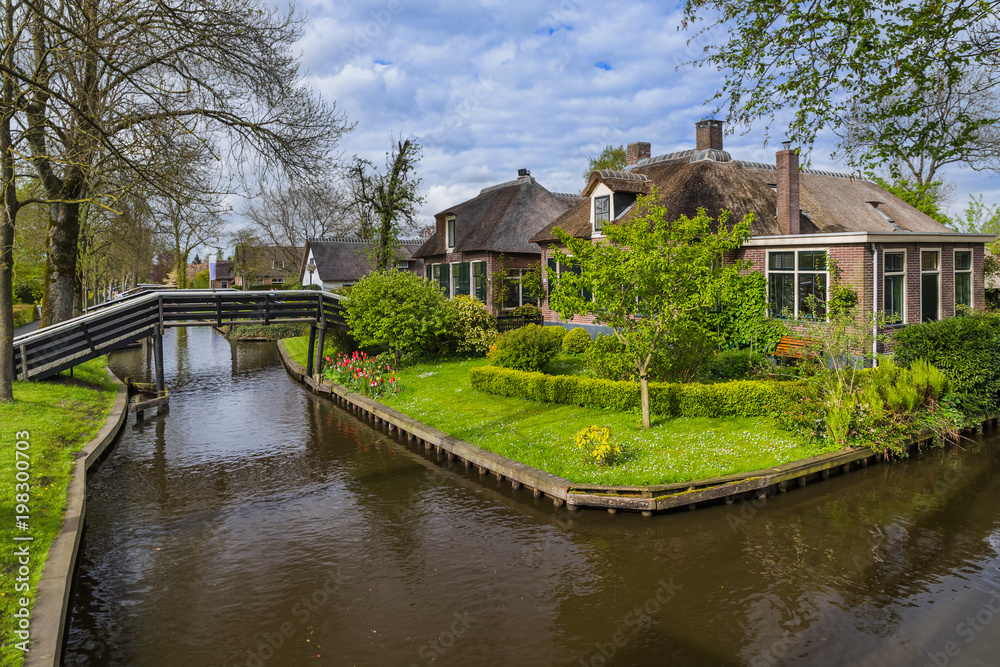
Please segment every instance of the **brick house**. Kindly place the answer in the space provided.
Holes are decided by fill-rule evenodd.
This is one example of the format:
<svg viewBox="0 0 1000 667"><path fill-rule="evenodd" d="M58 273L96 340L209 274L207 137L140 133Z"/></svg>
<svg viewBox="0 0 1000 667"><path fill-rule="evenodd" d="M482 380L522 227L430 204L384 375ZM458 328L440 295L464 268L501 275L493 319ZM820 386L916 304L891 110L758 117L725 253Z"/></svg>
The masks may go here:
<svg viewBox="0 0 1000 667"><path fill-rule="evenodd" d="M497 314L528 303L539 305L537 297L530 294L520 281L527 271L539 265L541 254L538 246L528 240L535 232L583 200L579 195L552 193L537 182L527 169L521 169L517 179L483 189L476 197L451 207L435 215L435 233L413 254L425 262L425 274L428 279L437 282L449 298L459 294L470 295L485 303L489 310ZM507 274L506 289L501 291L493 278L503 267Z"/></svg>
<svg viewBox="0 0 1000 667"><path fill-rule="evenodd" d="M221 289L232 288L235 284L235 280L234 261L230 259L226 260L219 259L216 263L216 277L215 281L209 281L208 288ZM189 285L193 284L194 278L196 274L203 271L210 272L209 262L205 261L197 264L188 264L186 268L187 277Z"/></svg>
<svg viewBox="0 0 1000 667"><path fill-rule="evenodd" d="M368 253L372 245L370 241L356 238L346 238L307 239L298 268L298 279L303 286L312 284L327 290L349 287L371 272ZM413 252L423 244L422 240L401 240L396 268L423 275L423 261L413 257ZM313 271L309 270L310 263L315 267Z"/></svg>
<svg viewBox="0 0 1000 667"><path fill-rule="evenodd" d="M983 273L984 245L993 241L994 235L957 233L866 179L835 172L799 168L797 153L785 144L773 165L733 159L723 148L722 122L708 119L696 124L696 148L653 157L648 143L629 144L627 166L622 172L596 171L591 175L581 201L530 239L543 247L546 289L550 272L561 270L550 258L552 248L560 246L552 230L557 226L576 238L602 239L601 226L627 215L637 194L648 194L655 184L670 216L695 216L700 206L713 218L726 209L734 221L753 211L751 238L737 254L767 278L769 315L776 317L787 311L799 316L823 316L809 311L810 295L825 303L834 264L840 272L842 283L854 289L865 312L884 311L901 325L955 316L957 305L981 310L985 304ZM547 321L560 322L558 314L549 309L546 298L542 312ZM572 323L592 325L589 318L574 318Z"/></svg>
<svg viewBox="0 0 1000 667"><path fill-rule="evenodd" d="M290 284L296 282L297 262L303 249L292 246L263 246L237 245L235 252L235 286L245 290L263 289Z"/></svg>

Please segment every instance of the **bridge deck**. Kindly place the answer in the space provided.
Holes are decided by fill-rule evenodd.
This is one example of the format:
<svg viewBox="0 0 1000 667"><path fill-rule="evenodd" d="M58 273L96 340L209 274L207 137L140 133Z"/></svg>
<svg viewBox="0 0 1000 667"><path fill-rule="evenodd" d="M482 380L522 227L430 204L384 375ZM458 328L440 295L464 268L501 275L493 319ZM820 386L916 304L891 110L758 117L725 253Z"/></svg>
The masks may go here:
<svg viewBox="0 0 1000 667"><path fill-rule="evenodd" d="M131 344L167 327L295 323L307 323L324 330L330 328L346 330L340 296L316 291L263 291L259 292L192 290L165 290L138 294L88 311L85 315L15 338L13 342L15 378L38 380L54 375L65 369Z"/></svg>

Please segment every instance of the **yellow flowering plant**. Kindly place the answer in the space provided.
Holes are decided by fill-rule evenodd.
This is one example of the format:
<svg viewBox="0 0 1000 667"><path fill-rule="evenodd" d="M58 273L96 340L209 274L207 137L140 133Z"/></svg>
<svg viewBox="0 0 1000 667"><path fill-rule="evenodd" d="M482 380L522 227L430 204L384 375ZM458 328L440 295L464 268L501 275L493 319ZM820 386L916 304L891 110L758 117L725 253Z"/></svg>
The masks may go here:
<svg viewBox="0 0 1000 667"><path fill-rule="evenodd" d="M574 443L577 448L583 451L588 461L600 465L613 465L621 452L620 446L612 440L611 430L608 426L600 427L592 425L580 430L574 437Z"/></svg>

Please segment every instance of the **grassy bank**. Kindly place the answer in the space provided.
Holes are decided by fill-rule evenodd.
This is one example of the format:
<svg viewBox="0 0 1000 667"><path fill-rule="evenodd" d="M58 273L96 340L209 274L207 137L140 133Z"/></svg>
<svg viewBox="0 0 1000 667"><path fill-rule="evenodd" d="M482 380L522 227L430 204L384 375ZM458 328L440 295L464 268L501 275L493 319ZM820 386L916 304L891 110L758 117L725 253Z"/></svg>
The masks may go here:
<svg viewBox="0 0 1000 667"><path fill-rule="evenodd" d="M65 373L57 379L36 383L17 382L14 386L15 403L0 405L0 517L0 601L0 661L4 665L20 665L24 654L13 646L16 642L14 611L19 608L18 599L25 596L34 602L35 589L45 561L46 552L62 524L68 486L76 453L96 434L103 424L114 402L115 386L105 373L106 358L100 358L75 367L73 379ZM28 458L20 457L29 464L28 531L19 530L15 524L17 494L25 491L17 486L17 440L25 440L23 432L29 433L27 448L21 450ZM31 535L28 592L17 591L19 566L15 551L14 535Z"/></svg>
<svg viewBox="0 0 1000 667"><path fill-rule="evenodd" d="M468 369L486 363L483 359L418 364L399 372L403 389L398 395L379 400L408 415L463 440L575 482L630 485L678 482L755 470L793 461L821 453L797 436L778 428L767 418L654 418L652 430L642 429L640 415L488 395L469 388ZM574 434L588 425L609 426L624 451L621 463L610 468L587 464L571 442ZM304 364L307 343L285 340L286 347L296 360ZM559 362L571 373L579 365L571 358Z"/></svg>

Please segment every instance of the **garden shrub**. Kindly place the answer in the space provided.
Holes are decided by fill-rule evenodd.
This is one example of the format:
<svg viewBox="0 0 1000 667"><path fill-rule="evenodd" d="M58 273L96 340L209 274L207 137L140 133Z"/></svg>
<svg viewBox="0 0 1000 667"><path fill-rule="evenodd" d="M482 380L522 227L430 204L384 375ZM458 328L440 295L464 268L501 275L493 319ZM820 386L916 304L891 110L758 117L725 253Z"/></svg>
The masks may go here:
<svg viewBox="0 0 1000 667"><path fill-rule="evenodd" d="M591 345L591 338L589 332L581 326L568 331L562 342L562 348L565 353L577 355L584 354Z"/></svg>
<svg viewBox="0 0 1000 667"><path fill-rule="evenodd" d="M35 305L31 304L20 304L13 306L14 327L15 329L35 321L37 312Z"/></svg>
<svg viewBox="0 0 1000 667"><path fill-rule="evenodd" d="M709 417L731 416L750 417L767 416L781 411L785 405L796 400L802 388L799 383L751 380L722 383L712 385L650 382L649 387L651 413L667 416ZM492 366L470 368L470 383L473 388L491 394L628 412L640 409L640 388L637 382L608 380L575 376L551 376L536 372L525 372Z"/></svg>
<svg viewBox="0 0 1000 667"><path fill-rule="evenodd" d="M467 353L481 356L486 354L490 347L497 339L496 321L483 303L467 295L458 295L445 303L451 313L448 319L449 325L449 334L456 352Z"/></svg>
<svg viewBox="0 0 1000 667"><path fill-rule="evenodd" d="M445 299L438 286L412 273L403 271L370 273L355 284L346 303L345 319L352 333L361 345L386 345L393 353L397 367L403 353L436 349L447 332L451 311L445 307Z"/></svg>
<svg viewBox="0 0 1000 667"><path fill-rule="evenodd" d="M935 322L910 325L896 332L894 338L895 343L894 358L901 366L910 367L917 359L923 359L944 373L952 383L952 388L960 397L962 409L969 417L995 412L1000 405L998 394L1000 390L1000 315L976 313L964 316L948 318Z"/></svg>
<svg viewBox="0 0 1000 667"><path fill-rule="evenodd" d="M517 317L522 317L541 318L541 309L530 303L515 308L507 314Z"/></svg>
<svg viewBox="0 0 1000 667"><path fill-rule="evenodd" d="M711 357L716 344L696 327L679 326L676 330L679 336L670 349L661 349L654 352L647 373L651 381L689 382ZM624 344L614 335L599 335L589 346L584 354L584 366L588 374L598 378L614 380L639 380L638 373L634 359L626 350Z"/></svg>
<svg viewBox="0 0 1000 667"><path fill-rule="evenodd" d="M573 440L576 448L582 450L586 459L591 463L608 466L614 465L621 452L620 446L613 440L610 428L606 426L598 427L593 425L584 428L575 435Z"/></svg>
<svg viewBox="0 0 1000 667"><path fill-rule="evenodd" d="M489 356L496 365L505 368L526 371L538 371L552 360L559 352L565 330L560 327L546 327L533 324L504 333L498 338L496 343L491 347ZM555 330L560 329L562 333Z"/></svg>
<svg viewBox="0 0 1000 667"><path fill-rule="evenodd" d="M763 367L767 362L764 354L747 350L728 349L718 353L703 366L698 375L701 380L712 382L730 381L749 378L754 370Z"/></svg>

